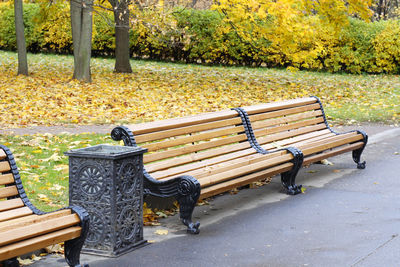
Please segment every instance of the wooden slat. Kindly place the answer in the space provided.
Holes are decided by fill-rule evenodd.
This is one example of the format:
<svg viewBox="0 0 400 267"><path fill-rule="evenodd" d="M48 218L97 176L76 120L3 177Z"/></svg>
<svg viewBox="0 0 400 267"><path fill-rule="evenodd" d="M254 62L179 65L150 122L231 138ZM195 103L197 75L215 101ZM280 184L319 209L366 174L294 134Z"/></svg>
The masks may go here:
<svg viewBox="0 0 400 267"><path fill-rule="evenodd" d="M29 219L37 218L40 215L32 214L31 215L27 215L22 217L11 219L4 221L0 222L0 227L5 227L12 223L15 223L22 222Z"/></svg>
<svg viewBox="0 0 400 267"><path fill-rule="evenodd" d="M303 165L308 165L312 163L320 161L329 157L331 157L347 152L355 150L362 147L365 144L362 142L359 142L348 145L347 145L337 148L321 153L316 154L311 156L305 157L304 162L303 160Z"/></svg>
<svg viewBox="0 0 400 267"><path fill-rule="evenodd" d="M301 120L318 117L318 116L322 116L322 114L321 110L317 110L319 111L311 111L303 113L276 118L260 121L252 122L252 125L253 129L258 129L278 125L278 126L282 124L289 123L297 122Z"/></svg>
<svg viewBox="0 0 400 267"><path fill-rule="evenodd" d="M0 162L0 173L5 172L10 170L10 166L8 162L9 161L4 161Z"/></svg>
<svg viewBox="0 0 400 267"><path fill-rule="evenodd" d="M233 118L238 117L238 113L233 110L225 110L223 111L213 112L191 116L178 118L152 122L139 124L129 125L128 127L135 135L139 135L147 133L166 130L193 125L215 121Z"/></svg>
<svg viewBox="0 0 400 267"><path fill-rule="evenodd" d="M50 219L62 217L69 215L73 214L72 213L70 209L65 209L63 210L57 211L41 215L36 215L26 216L19 218L0 223L0 233L6 231L26 226L32 225L37 223L46 221Z"/></svg>
<svg viewBox="0 0 400 267"><path fill-rule="evenodd" d="M233 178L238 177L265 169L272 166L280 164L285 163L293 159L293 155L289 153L284 155L269 159L249 165L224 172L213 175L208 176L198 180L202 188L210 185L222 182Z"/></svg>
<svg viewBox="0 0 400 267"><path fill-rule="evenodd" d="M279 146L282 147L287 146L293 144L297 144L301 142L312 142L312 140L317 140L320 138L325 138L336 135L327 129L324 130L314 131L314 132L298 135L288 138L282 140L278 140L273 143L275 143Z"/></svg>
<svg viewBox="0 0 400 267"><path fill-rule="evenodd" d="M269 177L288 171L292 169L293 165L292 163L287 163L280 165L258 172L238 178L231 180L205 188L201 190L200 200L214 195L219 194L238 187L246 185L264 178Z"/></svg>
<svg viewBox="0 0 400 267"><path fill-rule="evenodd" d="M0 222L5 221L12 219L21 217L32 214L32 211L27 207L20 207L22 208L18 208L11 210L0 212Z"/></svg>
<svg viewBox="0 0 400 267"><path fill-rule="evenodd" d="M200 124L196 125L177 128L169 130L154 132L146 134L140 135L135 136L135 139L138 144L145 142L159 140L171 137L176 136L198 132L208 130L229 126L240 124L243 123L239 117L237 118L229 119L213 122Z"/></svg>
<svg viewBox="0 0 400 267"><path fill-rule="evenodd" d="M291 130L301 129L301 128L309 126L315 126L315 128L321 129L325 129L326 125L323 123L323 119L317 118L318 119L314 119L288 125L277 126L269 128L259 130L255 130L254 133L257 140L261 139L260 143L263 143L266 141L262 140L262 136L270 135L278 133L282 133L282 131L284 135L286 131ZM274 139L270 141L280 140L278 139Z"/></svg>
<svg viewBox="0 0 400 267"><path fill-rule="evenodd" d="M75 226L44 235L26 240L16 243L1 247L0 248L0 261L1 261L21 255L43 248L53 244L55 244L76 238L81 235L81 227Z"/></svg>
<svg viewBox="0 0 400 267"><path fill-rule="evenodd" d="M19 241L28 239L37 236L48 233L67 228L74 225L78 224L80 221L78 214L72 214L58 218L55 218L40 222L32 224L28 226L24 226L3 232L1 233L0 246L2 246L13 243Z"/></svg>
<svg viewBox="0 0 400 267"><path fill-rule="evenodd" d="M300 149L306 148L313 147L334 142L354 136L358 134L357 132L351 132L349 133L348 133L337 135L336 134L332 136L327 137L322 140L314 140L308 143L300 142L294 145Z"/></svg>
<svg viewBox="0 0 400 267"><path fill-rule="evenodd" d="M245 157L239 158L225 163L217 164L217 166L210 166L209 168L187 173L199 179L213 175L215 175L229 171L239 169L242 167L251 165L268 159L272 159L287 153L286 151L280 151L276 152L267 154L261 154L259 153Z"/></svg>
<svg viewBox="0 0 400 267"><path fill-rule="evenodd" d="M220 129L196 134L177 138L150 144L143 145L143 147L147 148L149 152L181 145L187 144L191 144L195 142L209 140L213 138L221 137L226 136L245 131L244 126L235 127L237 126L233 126Z"/></svg>
<svg viewBox="0 0 400 267"><path fill-rule="evenodd" d="M170 158L195 152L211 148L217 147L242 141L247 140L247 136L244 134L234 136L207 142L205 143L197 144L180 148L159 152L151 154L145 154L143 158L144 163L147 163L163 159Z"/></svg>
<svg viewBox="0 0 400 267"><path fill-rule="evenodd" d="M185 164L193 162L201 161L222 155L222 156L231 153L235 153L243 151L251 147L250 146L249 142L244 142L221 147L191 154L184 156L169 159L158 162L147 164L145 166L146 170L150 173L171 168Z"/></svg>
<svg viewBox="0 0 400 267"><path fill-rule="evenodd" d="M249 115L259 113L267 112L277 110L290 108L298 106L312 104L317 102L316 98L313 98L310 97L306 98L300 98L286 101L269 103L265 104L258 105L246 107L243 108Z"/></svg>
<svg viewBox="0 0 400 267"><path fill-rule="evenodd" d="M201 168L194 169L189 171L183 172L181 174L189 175L193 176L197 179L200 179L204 177L213 175L235 169L252 164L272 158L279 156L286 153L286 151L281 151L273 153L265 154L256 153L255 149L251 149L247 155L245 155L231 159L227 158L222 158L220 162L216 162L213 164L206 164ZM168 175L159 180L166 180L172 178L180 172ZM227 159L224 161L222 160Z"/></svg>
<svg viewBox="0 0 400 267"><path fill-rule="evenodd" d="M18 195L18 191L16 186L14 184L13 186L9 186L0 188L0 199Z"/></svg>
<svg viewBox="0 0 400 267"><path fill-rule="evenodd" d="M281 132L278 131L280 129L277 129L277 132L263 137L257 137L257 140L260 145L266 144L271 142L275 142L281 140L282 140L296 136L303 134L308 133L315 131L322 130L326 129L326 125L323 123L315 125L309 126L308 126L297 129L293 129Z"/></svg>
<svg viewBox="0 0 400 267"><path fill-rule="evenodd" d="M5 154L4 150L0 149L0 160L2 160L7 157L6 152Z"/></svg>
<svg viewBox="0 0 400 267"><path fill-rule="evenodd" d="M17 208L23 207L24 205L23 201L19 198L15 198L15 199L6 200L4 201L0 201L0 212Z"/></svg>
<svg viewBox="0 0 400 267"><path fill-rule="evenodd" d="M294 114L307 111L320 109L320 106L317 102L316 104L312 104L304 106L302 106L294 108L284 109L282 110L269 112L252 115L249 116L249 118L252 123L261 120L276 118L286 115Z"/></svg>
<svg viewBox="0 0 400 267"><path fill-rule="evenodd" d="M325 140L328 138L334 137L336 135L332 133L327 133L323 135L317 135L313 137L309 137L307 138L303 136L298 136L295 138L282 140L282 141L270 143L262 146L265 149L269 151L276 149L284 148L290 146L299 147L300 145L304 145L310 143L314 143L318 141Z"/></svg>
<svg viewBox="0 0 400 267"><path fill-rule="evenodd" d="M296 129L307 126L319 124L323 124L324 121L322 117L318 117L320 118L315 118L302 121L289 124L276 126L265 128L260 129L256 127L253 127L254 133L256 137L270 134L274 133L281 132L293 129ZM326 124L325 127L326 129Z"/></svg>
<svg viewBox="0 0 400 267"><path fill-rule="evenodd" d="M156 179L164 178L169 176L173 176L190 171L191 171L213 165L243 157L257 153L253 148L248 148L246 149L220 156L209 159L198 161L180 166L168 168L168 169L151 173L152 177Z"/></svg>
<svg viewBox="0 0 400 267"><path fill-rule="evenodd" d="M0 175L0 185L5 185L10 184L14 182L14 178L12 173L7 173L9 174Z"/></svg>
<svg viewBox="0 0 400 267"><path fill-rule="evenodd" d="M305 156L310 155L314 153L320 152L328 149L340 146L346 144L355 142L363 139L363 137L360 133L360 135L358 135L347 138L340 139L334 142L322 144L320 145L308 147L308 144L306 148L300 148Z"/></svg>

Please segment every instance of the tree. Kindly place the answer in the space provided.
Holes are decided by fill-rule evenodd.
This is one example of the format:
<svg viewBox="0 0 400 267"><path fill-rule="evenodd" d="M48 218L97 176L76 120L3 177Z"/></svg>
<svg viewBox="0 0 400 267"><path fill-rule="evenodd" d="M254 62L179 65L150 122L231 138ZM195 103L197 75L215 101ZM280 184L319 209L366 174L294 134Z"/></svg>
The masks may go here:
<svg viewBox="0 0 400 267"><path fill-rule="evenodd" d="M71 24L73 42L74 62L74 71L73 78L78 80L87 82L91 82L90 60L91 56L92 28L93 0L70 0Z"/></svg>
<svg viewBox="0 0 400 267"><path fill-rule="evenodd" d="M131 73L132 69L130 64L129 37L129 8L130 0L109 0L113 10L114 15L115 29L115 45L116 43L115 54L116 59L115 66L115 72L122 73Z"/></svg>
<svg viewBox="0 0 400 267"><path fill-rule="evenodd" d="M374 12L374 19L378 20L383 19L389 19L394 17L399 16L399 0L375 0L372 9Z"/></svg>
<svg viewBox="0 0 400 267"><path fill-rule="evenodd" d="M18 60L18 74L28 75L28 71L27 56L26 44L24 32L23 11L23 5L22 0L14 0L14 6L15 22L16 38L17 42Z"/></svg>

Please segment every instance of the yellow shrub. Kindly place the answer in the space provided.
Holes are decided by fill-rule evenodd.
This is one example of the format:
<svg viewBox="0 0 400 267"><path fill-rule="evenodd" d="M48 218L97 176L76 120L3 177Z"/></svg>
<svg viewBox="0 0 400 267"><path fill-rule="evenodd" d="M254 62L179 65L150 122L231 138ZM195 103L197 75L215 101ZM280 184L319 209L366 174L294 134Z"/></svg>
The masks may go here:
<svg viewBox="0 0 400 267"><path fill-rule="evenodd" d="M36 30L43 33L44 40L41 46L54 51L71 51L72 43L72 39L70 19L70 14L69 3L57 2L50 5L46 4L42 4L39 18Z"/></svg>
<svg viewBox="0 0 400 267"><path fill-rule="evenodd" d="M377 67L385 72L390 73L399 73L400 55L400 25L398 21L390 21L382 32L380 32L372 42L375 50L376 58L376 63Z"/></svg>

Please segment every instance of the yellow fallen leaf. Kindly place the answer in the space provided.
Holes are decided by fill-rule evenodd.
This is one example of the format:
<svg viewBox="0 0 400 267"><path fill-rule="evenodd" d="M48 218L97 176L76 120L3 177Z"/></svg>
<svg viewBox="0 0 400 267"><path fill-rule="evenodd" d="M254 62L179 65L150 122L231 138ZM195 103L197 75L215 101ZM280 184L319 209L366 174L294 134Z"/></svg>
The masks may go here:
<svg viewBox="0 0 400 267"><path fill-rule="evenodd" d="M17 259L20 265L25 266L29 265L34 263L34 261L30 259L21 259L19 256Z"/></svg>
<svg viewBox="0 0 400 267"><path fill-rule="evenodd" d="M167 235L168 234L168 230L163 229L159 229L155 231L155 234L160 235Z"/></svg>

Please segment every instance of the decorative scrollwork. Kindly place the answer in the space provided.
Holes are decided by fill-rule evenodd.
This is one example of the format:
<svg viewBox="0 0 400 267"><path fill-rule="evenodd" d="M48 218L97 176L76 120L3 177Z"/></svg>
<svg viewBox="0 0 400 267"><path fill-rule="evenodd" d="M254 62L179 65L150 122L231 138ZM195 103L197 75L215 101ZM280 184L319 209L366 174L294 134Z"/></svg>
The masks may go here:
<svg viewBox="0 0 400 267"><path fill-rule="evenodd" d="M126 206L122 211L119 217L118 222L120 229L120 234L122 241L127 242L131 242L135 241L139 227L139 223L141 220L140 216L140 212L138 210L131 206Z"/></svg>
<svg viewBox="0 0 400 267"><path fill-rule="evenodd" d="M138 183L138 179L137 178L139 170L139 166L138 165L131 162L127 162L122 165L119 172L120 184L120 190L123 195L128 196L134 194L136 188Z"/></svg>
<svg viewBox="0 0 400 267"><path fill-rule="evenodd" d="M93 196L99 195L104 192L105 186L105 171L100 165L88 163L80 167L78 174L79 179L80 183L81 191L88 195Z"/></svg>
<svg viewBox="0 0 400 267"><path fill-rule="evenodd" d="M118 141L123 140L125 146L136 146L136 141L135 141L133 133L126 127L124 126L118 126L113 129L111 133L111 136L113 140Z"/></svg>
<svg viewBox="0 0 400 267"><path fill-rule="evenodd" d="M86 242L88 244L92 246L96 246L99 242L103 240L103 236L105 231L104 228L104 220L102 216L98 213L94 211L90 211L89 213L90 219L90 227L87 235Z"/></svg>
<svg viewBox="0 0 400 267"><path fill-rule="evenodd" d="M178 185L178 194L182 196L186 196L192 194L196 185L192 179L181 179Z"/></svg>

